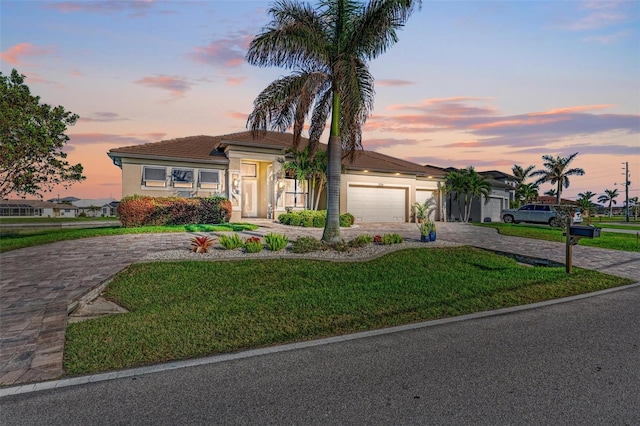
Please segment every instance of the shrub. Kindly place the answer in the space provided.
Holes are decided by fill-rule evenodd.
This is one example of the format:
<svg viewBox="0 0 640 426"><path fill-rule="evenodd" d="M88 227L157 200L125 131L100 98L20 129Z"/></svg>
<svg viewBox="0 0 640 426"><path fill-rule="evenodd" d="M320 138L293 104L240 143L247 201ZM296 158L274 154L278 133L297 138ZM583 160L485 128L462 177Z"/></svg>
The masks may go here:
<svg viewBox="0 0 640 426"><path fill-rule="evenodd" d="M265 241L267 245L270 250L275 252L280 251L286 247L288 243L288 238L281 234L273 233L269 233L264 236Z"/></svg>
<svg viewBox="0 0 640 426"><path fill-rule="evenodd" d="M220 245L226 250L232 250L243 246L243 243L237 234L233 234L233 236L223 235L220 236L219 241Z"/></svg>
<svg viewBox="0 0 640 426"><path fill-rule="evenodd" d="M295 253L307 253L317 251L326 250L327 248L321 241L313 237L301 237L293 242L291 250Z"/></svg>
<svg viewBox="0 0 640 426"><path fill-rule="evenodd" d="M390 234L386 234L382 236L381 241L382 244L387 245L402 243L403 241L403 237L396 233L392 233Z"/></svg>
<svg viewBox="0 0 640 426"><path fill-rule="evenodd" d="M278 215L278 222L285 225L321 228L325 226L326 222L326 210L302 210L300 211L292 211ZM340 216L340 227L349 227L354 224L355 217L349 213L346 213Z"/></svg>
<svg viewBox="0 0 640 426"><path fill-rule="evenodd" d="M348 243L350 247L356 248L360 248L372 243L374 239L374 237L370 235L366 234L365 234L357 236Z"/></svg>
<svg viewBox="0 0 640 426"><path fill-rule="evenodd" d="M210 237L206 236L199 237L194 237L191 241L191 251L197 253L208 253L210 248L214 242Z"/></svg>
<svg viewBox="0 0 640 426"><path fill-rule="evenodd" d="M154 197L135 195L122 198L118 208L118 213L120 220L124 227L131 227L153 225L176 225L200 223L204 224L227 223L231 216L231 204L229 200L223 197L193 198L167 197Z"/></svg>
<svg viewBox="0 0 640 426"><path fill-rule="evenodd" d="M246 252L251 253L257 253L262 251L263 249L263 245L261 242L260 238L256 237L250 237L245 240L244 244L244 248Z"/></svg>
<svg viewBox="0 0 640 426"><path fill-rule="evenodd" d="M331 248L336 251L341 252L346 252L348 251L353 247L348 243L343 240L339 241L341 242L334 243L330 245Z"/></svg>

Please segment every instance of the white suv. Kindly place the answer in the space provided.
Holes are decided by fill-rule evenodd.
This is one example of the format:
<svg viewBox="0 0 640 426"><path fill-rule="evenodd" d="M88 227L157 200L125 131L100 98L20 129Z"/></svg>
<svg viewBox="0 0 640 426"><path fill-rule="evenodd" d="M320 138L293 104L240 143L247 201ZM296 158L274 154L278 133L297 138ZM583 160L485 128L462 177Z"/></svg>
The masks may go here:
<svg viewBox="0 0 640 426"><path fill-rule="evenodd" d="M502 211L501 214L502 220L506 223L517 223L521 222L540 223L546 223L552 226L559 226L555 206L546 204L527 204L517 209L507 209ZM573 223L582 223L582 218L580 210L576 208L572 213Z"/></svg>

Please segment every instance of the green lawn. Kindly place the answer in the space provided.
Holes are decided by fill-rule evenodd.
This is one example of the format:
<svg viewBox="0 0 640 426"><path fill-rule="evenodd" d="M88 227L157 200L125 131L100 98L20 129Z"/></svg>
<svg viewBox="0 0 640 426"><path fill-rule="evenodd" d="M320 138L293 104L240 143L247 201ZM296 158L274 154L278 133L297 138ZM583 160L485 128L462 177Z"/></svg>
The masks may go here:
<svg viewBox="0 0 640 426"><path fill-rule="evenodd" d="M60 217L49 218L37 217L12 217L8 218L0 218L0 226L3 224L40 223L63 223L76 222L99 221L113 221L119 219L116 217L66 217L68 218Z"/></svg>
<svg viewBox="0 0 640 426"><path fill-rule="evenodd" d="M62 229L58 228L52 229L23 229L17 230L5 229L0 235L0 253L12 250L60 241L75 239L101 236L146 233L183 232L213 232L230 231L239 232L245 230L254 230L258 228L257 225L242 223L235 223L231 224L203 225L150 226L134 228L110 227L75 229Z"/></svg>
<svg viewBox="0 0 640 426"><path fill-rule="evenodd" d="M68 374L75 375L209 355L379 328L541 301L628 284L630 280L578 268L569 276L562 267L525 267L508 258L468 247L452 248L403 250L366 262L333 262L292 259L250 260L219 262L184 261L135 264L116 276L106 291L106 297L119 303L132 312L68 325L64 364Z"/></svg>
<svg viewBox="0 0 640 426"><path fill-rule="evenodd" d="M560 228L555 228L547 226L534 225L521 223L519 224L510 224L494 222L490 223L476 224L474 225L496 228L500 234L514 236L560 242L564 242L566 238ZM602 231L601 237L592 239L583 238L579 240L579 245L634 252L640 252L640 239L634 234L627 234ZM601 226L609 226L607 223Z"/></svg>

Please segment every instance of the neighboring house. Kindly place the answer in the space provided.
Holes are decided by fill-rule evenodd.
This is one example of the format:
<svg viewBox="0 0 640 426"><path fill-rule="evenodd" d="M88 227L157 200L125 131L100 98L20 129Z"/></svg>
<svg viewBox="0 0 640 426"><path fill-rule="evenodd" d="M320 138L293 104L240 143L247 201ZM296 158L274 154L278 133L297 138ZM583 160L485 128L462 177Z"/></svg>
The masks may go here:
<svg viewBox="0 0 640 426"><path fill-rule="evenodd" d="M83 213L88 217L114 216L117 214L113 214L111 203L116 201L112 198L104 198L100 199L80 199L72 203L78 208L78 213L79 215Z"/></svg>
<svg viewBox="0 0 640 426"><path fill-rule="evenodd" d="M267 132L265 136L255 139L249 131L219 136L195 136L152 143L111 149L108 154L116 165L122 169L122 195L181 196L185 197L221 195L229 198L233 206L232 221L238 221L242 218L275 218L288 209L304 208L308 195L308 184L286 176L282 171L282 163L285 159L286 150L291 147L293 135L289 133ZM340 213L352 213L358 222L406 222L410 220L410 206L416 202L422 202L436 193L437 184L444 181L443 170L424 166L371 151L357 151L353 162L344 159L341 183ZM301 147L308 143L308 139L302 138ZM326 149L326 145L321 145L319 149ZM321 198L321 206L327 205Z"/></svg>
<svg viewBox="0 0 640 426"><path fill-rule="evenodd" d="M538 198L537 203L542 204L556 204L556 198L557 197L553 196L540 195ZM561 197L560 204L576 204L575 200L571 200L562 198Z"/></svg>
<svg viewBox="0 0 640 426"><path fill-rule="evenodd" d="M77 207L67 204L51 203L51 202L36 200L0 200L0 217L77 217Z"/></svg>
<svg viewBox="0 0 640 426"><path fill-rule="evenodd" d="M497 222L501 221L500 211L510 208L510 202L515 199L515 188L517 184L517 180L515 176L495 170L477 172L491 184L491 191L487 200L474 197L472 201L471 213L469 220L472 222ZM459 208L459 203L455 199L455 194L451 194L446 198L447 206L448 220L459 220L462 215ZM453 168L442 169L446 173L457 170Z"/></svg>

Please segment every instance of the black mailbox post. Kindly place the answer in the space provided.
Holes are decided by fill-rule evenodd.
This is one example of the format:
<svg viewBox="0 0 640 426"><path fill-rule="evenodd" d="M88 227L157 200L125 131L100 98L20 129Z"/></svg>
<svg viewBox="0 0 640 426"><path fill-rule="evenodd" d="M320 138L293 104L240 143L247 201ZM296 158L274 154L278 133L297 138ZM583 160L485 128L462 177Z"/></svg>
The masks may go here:
<svg viewBox="0 0 640 426"><path fill-rule="evenodd" d="M571 217L567 217L566 247L566 272L571 274L572 268L572 246L578 244L579 238L593 238L600 237L600 229L592 226L587 226L571 225Z"/></svg>

